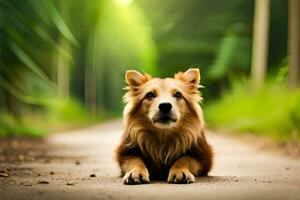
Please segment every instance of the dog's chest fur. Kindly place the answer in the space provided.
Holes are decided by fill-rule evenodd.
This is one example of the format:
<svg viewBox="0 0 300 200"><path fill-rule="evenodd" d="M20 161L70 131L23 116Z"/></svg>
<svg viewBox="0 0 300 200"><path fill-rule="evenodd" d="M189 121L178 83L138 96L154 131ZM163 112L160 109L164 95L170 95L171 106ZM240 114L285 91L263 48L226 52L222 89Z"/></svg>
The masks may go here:
<svg viewBox="0 0 300 200"><path fill-rule="evenodd" d="M142 153L146 159L150 159L154 164L159 165L170 165L178 159L182 155L186 153L190 148L193 142L193 138L188 134L181 134L176 132L166 133L161 133L145 132L138 135L137 143Z"/></svg>

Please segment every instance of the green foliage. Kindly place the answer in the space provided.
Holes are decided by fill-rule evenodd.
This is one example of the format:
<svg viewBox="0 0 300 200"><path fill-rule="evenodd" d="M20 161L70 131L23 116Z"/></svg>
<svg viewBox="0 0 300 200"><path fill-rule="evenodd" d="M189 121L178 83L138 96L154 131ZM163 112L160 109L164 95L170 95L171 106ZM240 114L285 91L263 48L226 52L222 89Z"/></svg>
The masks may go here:
<svg viewBox="0 0 300 200"><path fill-rule="evenodd" d="M255 133L263 135L267 135L276 140L284 141L291 140L300 140L299 135L293 135L292 132L300 134L299 122L300 120L300 90L292 91L288 91L284 85L274 83L274 80L269 82L266 86L254 94L246 81L235 80L233 84L232 90L228 92L224 92L221 99L211 103L205 108L206 120L208 121L208 125L212 127L221 127L230 130Z"/></svg>
<svg viewBox="0 0 300 200"><path fill-rule="evenodd" d="M19 110L19 106L38 104L39 100L34 98L34 93L29 93L29 86L36 83L24 77L36 77L40 83L50 85L54 90L55 84L50 79L51 71L49 66L51 66L50 57L56 54L62 54L63 56L70 57L69 53L64 50L56 40L60 36L70 43L75 44L75 39L59 14L52 0L38 1L40 0L25 0L21 2L14 0L1 0L0 5L0 87L4 91L0 91L6 99L10 99L15 105L8 105L10 102L6 102L5 109L14 115L18 115L19 111L14 113L12 110ZM36 94L42 91L35 91Z"/></svg>
<svg viewBox="0 0 300 200"><path fill-rule="evenodd" d="M226 70L236 71L237 67L241 71L250 66L251 50L252 25L253 9L253 1L247 0L243 1L237 0L226 1L218 0L211 1L199 0L179 1L181 0L165 0L163 4L156 1L141 0L136 2L142 7L152 26L154 40L157 47L158 57L159 75L164 76L169 76L180 70L186 70L189 66L200 67L202 74L206 74L205 81L210 75L215 77L210 79L226 79L228 74ZM208 86L215 84L210 81L204 85Z"/></svg>
<svg viewBox="0 0 300 200"><path fill-rule="evenodd" d="M95 116L91 116L84 108L80 103L75 100L71 99L65 99L46 97L42 97L39 102L39 106L43 107L43 110L37 110L33 112L29 110L25 111L26 115L23 115L22 118L17 118L9 114L0 114L0 136L13 135L27 135L36 137L40 137L45 135L53 131L62 130L84 126L93 123L98 122L104 119L107 119L111 117L111 115L105 116L103 112L102 115Z"/></svg>
<svg viewBox="0 0 300 200"><path fill-rule="evenodd" d="M243 32L247 32L244 30L246 29L245 24L235 24L222 40L219 49L217 56L213 64L209 69L208 78L213 80L217 80L227 78L228 74L234 74L244 72L248 72L250 63L251 47L251 39L243 35Z"/></svg>
<svg viewBox="0 0 300 200"><path fill-rule="evenodd" d="M16 118L12 116L7 114L6 115L2 114L1 116L0 114L0 137L11 135L23 135L36 137L40 137L45 135L45 131L28 124L26 124L20 121L15 119Z"/></svg>
<svg viewBox="0 0 300 200"><path fill-rule="evenodd" d="M48 119L55 122L56 121L62 123L72 123L76 124L77 123L87 123L90 119L91 117L88 113L80 103L74 100L70 99L64 99L56 98L58 99L45 98L45 102L46 114Z"/></svg>
<svg viewBox="0 0 300 200"><path fill-rule="evenodd" d="M42 135L40 133L61 127L82 125L109 118L120 113L122 106L122 98L124 83L124 72L130 68L134 68L151 73L155 72L156 52L149 25L141 10L136 5L123 5L119 1L101 0L74 1L70 0L61 1L51 0L24 0L21 5L17 0L0 0L0 111L0 115L3 119L0 127L2 134L17 134ZM90 103L94 103L97 113L93 118L87 111ZM57 98L58 90L63 94L64 98ZM70 88L65 88L68 83L70 81ZM38 127L41 131L35 131Z"/></svg>
<svg viewBox="0 0 300 200"><path fill-rule="evenodd" d="M43 70L45 68L44 64L47 66L44 61L41 52L45 52L49 53L54 50L63 51L56 41L57 34L61 34L65 39L74 43L76 42L70 31L61 18L56 8L51 0L40 1L36 0L26 0L20 4L19 1L11 0L2 0L0 3L0 18L1 22L0 29L1 46L0 57L1 55L0 64L0 76L4 79L11 81L16 71L22 72L30 71L45 80L49 79L48 78ZM40 12L42 10L45 12Z"/></svg>

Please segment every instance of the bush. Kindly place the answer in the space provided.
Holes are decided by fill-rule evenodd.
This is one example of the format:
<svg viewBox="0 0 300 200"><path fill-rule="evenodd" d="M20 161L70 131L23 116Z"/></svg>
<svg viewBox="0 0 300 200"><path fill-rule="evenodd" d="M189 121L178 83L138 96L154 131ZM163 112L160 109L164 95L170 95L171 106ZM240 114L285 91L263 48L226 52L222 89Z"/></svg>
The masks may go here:
<svg viewBox="0 0 300 200"><path fill-rule="evenodd" d="M45 133L46 132L38 128L34 128L31 126L26 125L21 121L16 119L10 115L4 115L4 114L0 116L0 137L11 135L26 135L35 137L39 137L44 136Z"/></svg>
<svg viewBox="0 0 300 200"><path fill-rule="evenodd" d="M221 99L208 105L205 109L205 113L208 126L221 128L241 132L250 132L263 135L266 135L276 140L285 141L293 139L294 140L299 140L300 126L299 128L300 116L300 90L290 91L283 85L271 83L267 83L265 87L255 93L251 92L251 89L248 83L243 83L235 81L231 91L224 93Z"/></svg>
<svg viewBox="0 0 300 200"><path fill-rule="evenodd" d="M0 116L0 136L17 135L26 135L36 137L41 137L51 132L60 131L75 128L77 128L103 120L107 119L111 116L103 114L105 113L101 111L101 115L91 116L84 108L80 103L72 99L62 99L51 97L53 98L41 98L40 103L41 101L38 111L30 110L24 110L21 116L16 117L8 114L2 113Z"/></svg>

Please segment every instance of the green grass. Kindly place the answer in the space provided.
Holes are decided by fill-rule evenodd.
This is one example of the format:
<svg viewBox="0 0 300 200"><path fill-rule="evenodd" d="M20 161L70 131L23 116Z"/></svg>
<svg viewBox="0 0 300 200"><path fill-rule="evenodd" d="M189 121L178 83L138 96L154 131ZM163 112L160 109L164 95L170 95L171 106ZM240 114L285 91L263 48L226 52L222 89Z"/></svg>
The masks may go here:
<svg viewBox="0 0 300 200"><path fill-rule="evenodd" d="M84 127L90 125L114 118L119 116L119 113L113 113L102 110L98 110L96 116L93 116L88 113L80 103L72 99L66 100L54 98L47 98L43 101L42 109L38 109L36 113L29 110L24 111L22 115L18 118L13 117L12 115L6 114L0 114L0 137L3 137L13 135L21 135L35 137L42 137L50 133Z"/></svg>
<svg viewBox="0 0 300 200"><path fill-rule="evenodd" d="M16 119L10 115L8 115L2 114L0 117L0 137L3 137L11 135L23 135L37 137L42 137L46 133L44 130L24 124L21 119Z"/></svg>
<svg viewBox="0 0 300 200"><path fill-rule="evenodd" d="M224 93L221 99L211 103L205 109L205 113L208 126L216 128L221 128L238 132L248 132L269 137L277 141L282 141L299 140L300 128L300 90L290 91L283 85L269 82L260 90L254 93L250 88L248 83L234 82L232 90Z"/></svg>

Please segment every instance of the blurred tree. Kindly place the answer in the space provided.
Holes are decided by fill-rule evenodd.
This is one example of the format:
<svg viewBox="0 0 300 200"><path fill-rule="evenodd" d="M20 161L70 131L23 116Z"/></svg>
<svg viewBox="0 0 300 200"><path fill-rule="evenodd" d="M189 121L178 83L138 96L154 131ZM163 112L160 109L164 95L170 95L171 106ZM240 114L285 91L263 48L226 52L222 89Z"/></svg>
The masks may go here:
<svg viewBox="0 0 300 200"><path fill-rule="evenodd" d="M251 38L249 38L247 34L248 30L246 25L241 23L236 23L238 24L233 24L226 34L222 39L217 55L210 69L208 74L211 81L221 81L224 77L229 78L229 75L234 74L247 74L249 70L249 64L251 59L249 55L251 54Z"/></svg>
<svg viewBox="0 0 300 200"><path fill-rule="evenodd" d="M62 19L52 1L50 0L41 1L37 0L25 0L21 3L15 0L1 0L0 5L0 84L3 91L3 95L6 111L17 116L20 114L20 105L27 104L37 104L40 100L34 97L41 93L45 87L50 87L54 88L53 82L49 79L53 66L53 61L49 59L49 55L54 55L59 53L67 57L69 54L61 46L57 41L58 36L69 42L74 43L75 39ZM37 78L42 80L38 86L35 81L30 81ZM35 94L28 92L35 86Z"/></svg>
<svg viewBox="0 0 300 200"><path fill-rule="evenodd" d="M163 1L155 0L150 1L146 0L135 1L144 11L152 26L154 40L157 46L159 73L160 76L169 76L177 71L184 70L191 66L200 68L203 76L202 83L206 87L203 91L205 97L208 98L217 96L223 88L229 87L228 80L237 74L247 76L249 75L250 70L252 35L253 7L254 4L252 0L233 0L229 1L217 0L212 1L198 0L180 1L182 0L167 0Z"/></svg>
<svg viewBox="0 0 300 200"><path fill-rule="evenodd" d="M269 11L270 7L269 4L269 0L256 0L255 3L254 24L253 41L253 50L252 57L251 76L254 90L260 88L263 84L265 79L267 67L268 55L268 50L269 22Z"/></svg>
<svg viewBox="0 0 300 200"><path fill-rule="evenodd" d="M289 87L292 89L297 87L298 85L299 87L300 69L300 60L299 62L300 56L300 45L299 47L300 42L299 41L300 33L299 29L300 25L300 19L299 21L300 15L299 13L300 9L300 5L299 0L289 0L289 12L288 27L289 31L288 44L289 49L288 50L289 59L288 80Z"/></svg>
<svg viewBox="0 0 300 200"><path fill-rule="evenodd" d="M71 69L70 86L71 94L82 101L91 113L103 113L100 111L120 112L122 105L122 99L124 83L124 74L127 69L135 68L149 73L155 71L156 52L148 21L144 18L143 13L138 7L133 4L125 4L121 1L117 0L90 0L84 1L65 0L64 3L68 4L68 17L64 18L78 41L80 48L73 49L73 61ZM81 11L80 17L77 10Z"/></svg>
<svg viewBox="0 0 300 200"><path fill-rule="evenodd" d="M57 80L58 94L60 98L68 98L69 96L69 89L70 67L68 59L63 56L62 54L58 54L57 57ZM59 41L58 41L61 47L67 50L70 49L69 44L70 43L66 42L63 38L60 38Z"/></svg>
<svg viewBox="0 0 300 200"><path fill-rule="evenodd" d="M70 66L71 55L72 51L70 42L64 39L62 35L60 35L57 40L58 40L59 45L66 51L70 53L70 57L67 57L60 53L57 54L57 80L58 94L60 98L68 98L70 93L69 89L70 69L71 64ZM60 23L64 24L65 23L64 19L66 19L69 14L68 13L68 4L67 4L63 1L59 1L55 4L57 4L58 10L53 9L53 12L56 13L56 17L59 22Z"/></svg>
<svg viewBox="0 0 300 200"><path fill-rule="evenodd" d="M90 0L84 1L65 0L63 3L67 9L64 16L64 19L68 25L68 26L77 39L80 48L72 48L72 55L73 61L70 65L69 69L70 75L70 92L72 96L74 96L81 101L89 112L95 114L97 105L96 98L96 81L97 73L96 75L95 56L96 58L95 50L96 32L98 24L101 9L103 2L102 0ZM77 14L80 9L80 15Z"/></svg>

